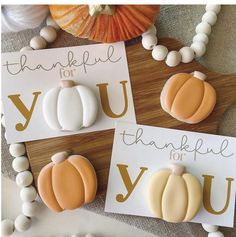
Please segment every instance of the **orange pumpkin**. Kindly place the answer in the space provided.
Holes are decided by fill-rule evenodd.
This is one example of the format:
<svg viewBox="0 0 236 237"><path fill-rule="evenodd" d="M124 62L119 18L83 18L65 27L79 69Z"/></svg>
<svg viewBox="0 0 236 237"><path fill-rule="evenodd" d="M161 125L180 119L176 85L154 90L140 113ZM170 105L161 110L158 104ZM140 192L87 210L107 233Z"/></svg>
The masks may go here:
<svg viewBox="0 0 236 237"><path fill-rule="evenodd" d="M191 74L185 73L180 73L173 76L166 82L161 93L161 105L164 110L172 116L178 120L188 123L193 124L198 123L208 117L212 111L215 105L216 101L216 93L213 87L208 83L204 81L206 77L203 73L197 71Z"/></svg>
<svg viewBox="0 0 236 237"><path fill-rule="evenodd" d="M43 201L49 209L58 212L68 209L73 209L77 208L86 203L89 203L93 201L95 197L97 188L97 180L95 171L93 167L89 161L85 158L79 155L73 155L69 156L67 152L60 152L51 157L52 162L45 166L40 172L38 179L38 190L41 197Z"/></svg>
<svg viewBox="0 0 236 237"><path fill-rule="evenodd" d="M147 31L150 26L154 23L160 8L159 5L51 5L49 6L52 17L62 29L75 36L82 38L87 38L99 42L112 42L125 41L136 37Z"/></svg>

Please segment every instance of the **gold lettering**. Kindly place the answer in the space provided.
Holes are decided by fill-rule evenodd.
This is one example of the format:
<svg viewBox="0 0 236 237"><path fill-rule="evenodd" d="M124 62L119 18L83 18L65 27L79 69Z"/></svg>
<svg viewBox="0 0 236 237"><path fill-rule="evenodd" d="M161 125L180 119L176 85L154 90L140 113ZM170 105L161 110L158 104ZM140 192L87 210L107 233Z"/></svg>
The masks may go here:
<svg viewBox="0 0 236 237"><path fill-rule="evenodd" d="M28 110L28 109L21 100L20 98L20 94L13 95L9 95L8 98L13 102L16 107L24 117L26 119L25 124L21 123L17 123L16 126L15 125L17 131L22 131L26 129L28 125L32 115L38 96L42 93L40 92L35 92L33 93L34 97L30 110Z"/></svg>
<svg viewBox="0 0 236 237"><path fill-rule="evenodd" d="M120 84L122 84L123 91L125 104L123 112L119 114L115 114L112 110L110 106L109 100L108 93L107 89L108 83L99 84L95 85L99 87L99 91L101 100L101 105L102 103L103 110L107 116L111 117L112 118L117 118L121 117L125 115L128 109L128 98L127 94L126 85L127 81L121 81Z"/></svg>
<svg viewBox="0 0 236 237"><path fill-rule="evenodd" d="M206 210L210 213L216 215L220 215L224 213L227 209L229 204L230 198L231 188L231 184L234 179L232 178L226 178L227 183L228 181L227 192L227 196L225 205L223 209L218 211L214 210L211 204L211 193L212 181L214 177L214 176L207 175L203 175L204 179L203 196L203 204Z"/></svg>
<svg viewBox="0 0 236 237"><path fill-rule="evenodd" d="M123 181L127 191L127 195L119 194L116 196L116 200L119 202L123 202L127 200L133 191L135 187L139 181L145 171L149 169L145 167L140 167L140 171L136 179L133 184L131 180L127 169L128 167L127 165L119 164L117 164L117 166L121 175Z"/></svg>

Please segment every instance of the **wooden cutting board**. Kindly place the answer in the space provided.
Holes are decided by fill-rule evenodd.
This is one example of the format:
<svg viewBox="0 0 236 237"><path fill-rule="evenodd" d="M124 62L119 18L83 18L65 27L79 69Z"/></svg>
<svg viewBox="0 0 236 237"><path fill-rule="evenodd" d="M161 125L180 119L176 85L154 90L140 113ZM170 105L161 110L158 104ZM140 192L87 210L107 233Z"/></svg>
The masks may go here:
<svg viewBox="0 0 236 237"><path fill-rule="evenodd" d="M236 75L223 75L209 71L204 67L195 61L188 64L182 64L173 68L168 67L164 62L158 62L152 59L151 52L144 50L140 43L126 47L130 75L137 123L145 125L149 125L163 127L216 134L217 127L221 116L228 107L236 101ZM217 104L212 114L207 119L200 123L195 125L185 124L176 120L163 111L160 105L160 93L166 80L175 73L186 72L190 73L196 70L201 71L207 75L208 81L215 87L217 94ZM107 186L113 139L114 129L110 130L95 132L84 134L27 142L26 146L32 172L36 181L41 168L50 162L50 158L54 153L65 150L70 150L75 154L80 154L88 158L94 166L96 170L98 179L98 192L105 192ZM162 38L159 43L166 46L170 50L177 50L182 47L181 43L173 39L167 38Z"/></svg>

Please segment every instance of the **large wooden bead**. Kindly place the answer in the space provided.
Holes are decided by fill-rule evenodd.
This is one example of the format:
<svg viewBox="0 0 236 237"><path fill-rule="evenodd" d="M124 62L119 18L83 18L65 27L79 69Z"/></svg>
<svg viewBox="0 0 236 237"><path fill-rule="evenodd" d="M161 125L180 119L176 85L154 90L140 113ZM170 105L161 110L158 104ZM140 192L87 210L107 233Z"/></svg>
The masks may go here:
<svg viewBox="0 0 236 237"><path fill-rule="evenodd" d="M193 61L195 55L194 54L194 50L192 48L185 46L187 47L182 47L179 51L179 52L181 55L181 61L184 63L191 63L189 62Z"/></svg>
<svg viewBox="0 0 236 237"><path fill-rule="evenodd" d="M46 25L49 26L53 27L54 29L59 30L60 28L60 27L56 22L51 16L52 15L49 15L46 20Z"/></svg>
<svg viewBox="0 0 236 237"><path fill-rule="evenodd" d="M203 33L207 35L210 35L211 31L211 27L210 24L209 24L206 22L202 22L198 24L196 28L196 33Z"/></svg>
<svg viewBox="0 0 236 237"><path fill-rule="evenodd" d="M93 167L89 161L85 158L79 155L74 155L70 156L65 152L60 152L51 157L52 162L45 166L40 172L38 179L38 190L41 197L44 203L52 210L58 212L68 209L73 209L77 208L86 203L89 203L93 201L95 197L97 188L97 180L95 171Z"/></svg>
<svg viewBox="0 0 236 237"><path fill-rule="evenodd" d="M204 22L206 22L212 26L216 23L217 20L217 16L215 12L211 11L208 11L203 15L202 20Z"/></svg>
<svg viewBox="0 0 236 237"><path fill-rule="evenodd" d="M200 57L204 55L206 51L206 47L204 43L202 42L193 42L191 46L189 47L192 48L196 56L196 57Z"/></svg>
<svg viewBox="0 0 236 237"><path fill-rule="evenodd" d="M25 216L29 217L33 217L36 216L39 207L37 202L35 201L31 202L24 202L22 206L22 212Z"/></svg>
<svg viewBox="0 0 236 237"><path fill-rule="evenodd" d="M21 200L24 202L31 202L35 200L37 196L37 194L36 189L32 186L28 186L30 187L25 187L21 189L20 194Z"/></svg>
<svg viewBox="0 0 236 237"><path fill-rule="evenodd" d="M195 72L191 74L185 73L179 73L172 76L165 84L161 93L161 100L160 98L162 108L173 117L181 121L192 124L198 123L208 117L212 111L215 105L216 101L216 93L213 87L208 83L204 81L206 77L203 73L199 72Z"/></svg>
<svg viewBox="0 0 236 237"><path fill-rule="evenodd" d="M157 44L158 40L156 36L152 34L147 34L143 36L142 39L142 46L147 50L152 50L156 44Z"/></svg>
<svg viewBox="0 0 236 237"><path fill-rule="evenodd" d="M51 43L55 41L57 37L57 33L55 29L56 28L54 28L51 26L45 26L47 27L43 27L40 32L40 36L44 38L48 43Z"/></svg>
<svg viewBox="0 0 236 237"><path fill-rule="evenodd" d="M168 49L165 46L161 45L158 45L154 46L154 47L152 51L152 56L154 60L161 61L165 59L168 53Z"/></svg>
<svg viewBox="0 0 236 237"><path fill-rule="evenodd" d="M153 25L151 25L151 26L147 31L142 34L142 36L144 36L148 34L155 35L157 34L157 30L155 26Z"/></svg>
<svg viewBox="0 0 236 237"><path fill-rule="evenodd" d="M170 51L167 56L166 59L166 64L170 67L174 67L178 65L179 63L180 65L181 59L181 54L177 51Z"/></svg>
<svg viewBox="0 0 236 237"><path fill-rule="evenodd" d="M3 221L2 219L1 226L1 236L4 237L8 237L12 235L14 231L14 222L12 220L8 219L4 219Z"/></svg>
<svg viewBox="0 0 236 237"><path fill-rule="evenodd" d="M5 121L5 117L4 114L1 118L1 123L3 127L6 127Z"/></svg>
<svg viewBox="0 0 236 237"><path fill-rule="evenodd" d="M27 170L29 167L29 163L28 158L24 156L19 156L21 157L17 157L13 160L12 165L13 169L17 172L21 172Z"/></svg>
<svg viewBox="0 0 236 237"><path fill-rule="evenodd" d="M98 109L98 105L96 96L94 94L88 87L80 85L75 86L73 81L69 80L61 80L61 87L56 87L48 91L45 96L43 100L43 114L45 119L47 123L50 128L55 130L70 131L77 131L84 127L88 127L92 125L95 121L97 117Z"/></svg>
<svg viewBox="0 0 236 237"><path fill-rule="evenodd" d="M30 46L26 46L22 48L21 47L20 52L28 51L32 51L33 50Z"/></svg>
<svg viewBox="0 0 236 237"><path fill-rule="evenodd" d="M207 45L209 40L207 35L203 33L200 33L196 34L193 38L193 42L202 42L206 45Z"/></svg>
<svg viewBox="0 0 236 237"><path fill-rule="evenodd" d="M20 187L26 187L30 185L30 183L31 185L33 181L33 177L31 172L29 171L24 171L19 173L18 173L16 177L16 184Z"/></svg>
<svg viewBox="0 0 236 237"><path fill-rule="evenodd" d="M20 214L22 215L17 216L16 220L15 218L15 223L14 223L16 230L20 232L24 232L30 228L32 222L31 218L24 216L26 215Z"/></svg>
<svg viewBox="0 0 236 237"><path fill-rule="evenodd" d="M42 49L46 48L47 44L44 38L40 36L37 36L33 37L30 41L30 47L36 50Z"/></svg>
<svg viewBox="0 0 236 237"><path fill-rule="evenodd" d="M216 232L217 231L219 227L215 225L206 224L202 224L203 229L208 232L210 233L211 232Z"/></svg>
<svg viewBox="0 0 236 237"><path fill-rule="evenodd" d="M214 11L217 15L219 13L221 9L221 5L213 4L207 4L206 7L206 11Z"/></svg>
<svg viewBox="0 0 236 237"><path fill-rule="evenodd" d="M16 144L11 144L9 148L9 150L10 154L14 157L17 157L25 155L26 152L25 147L23 143L14 143Z"/></svg>
<svg viewBox="0 0 236 237"><path fill-rule="evenodd" d="M224 234L222 232L218 231L214 232L210 232L208 235L208 237L224 237Z"/></svg>
<svg viewBox="0 0 236 237"><path fill-rule="evenodd" d="M172 169L164 169L157 172L153 174L150 180L148 187L148 200L149 206L151 210L155 217L160 218L166 221L175 223L185 221L190 221L198 212L201 207L202 203L202 198L203 194L201 185L198 179L190 173L186 173L184 167L180 165L175 164Z"/></svg>

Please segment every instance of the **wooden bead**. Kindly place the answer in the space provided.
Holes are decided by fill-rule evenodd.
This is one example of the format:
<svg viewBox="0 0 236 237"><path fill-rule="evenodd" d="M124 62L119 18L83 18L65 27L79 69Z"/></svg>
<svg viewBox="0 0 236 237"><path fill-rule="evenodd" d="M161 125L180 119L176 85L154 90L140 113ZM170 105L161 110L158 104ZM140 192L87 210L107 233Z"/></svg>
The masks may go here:
<svg viewBox="0 0 236 237"><path fill-rule="evenodd" d="M39 207L37 202L35 201L31 202L24 202L22 206L22 212L25 216L29 217L33 217L36 216Z"/></svg>
<svg viewBox="0 0 236 237"><path fill-rule="evenodd" d="M14 222L15 228L16 230L20 232L23 232L29 229L31 225L31 218L26 217L26 216L22 214L18 216L17 217L15 220L15 224Z"/></svg>
<svg viewBox="0 0 236 237"><path fill-rule="evenodd" d="M216 13L217 15L219 13L221 9L221 5L213 4L207 4L206 7L206 11L212 11Z"/></svg>
<svg viewBox="0 0 236 237"><path fill-rule="evenodd" d="M216 23L217 20L217 16L215 12L211 11L208 11L203 15L202 20L204 22L206 22L212 26Z"/></svg>
<svg viewBox="0 0 236 237"><path fill-rule="evenodd" d="M205 33L206 35L210 35L211 31L211 27L210 24L209 24L206 22L202 22L198 24L196 28L196 33Z"/></svg>
<svg viewBox="0 0 236 237"><path fill-rule="evenodd" d="M207 45L209 40L207 35L203 33L200 33L196 34L193 38L193 42L202 42L206 45Z"/></svg>
<svg viewBox="0 0 236 237"><path fill-rule="evenodd" d="M19 156L21 157L17 157L13 160L12 165L13 169L17 172L21 172L27 170L29 167L29 163L28 158L24 156Z"/></svg>
<svg viewBox="0 0 236 237"><path fill-rule="evenodd" d="M42 49L46 48L47 44L44 38L40 36L37 36L33 37L30 41L30 47L31 47L36 50Z"/></svg>
<svg viewBox="0 0 236 237"><path fill-rule="evenodd" d="M187 47L182 47L179 51L179 52L181 55L181 61L184 63L188 63L192 61L193 61L195 55L194 54L194 50L192 48L185 46Z"/></svg>
<svg viewBox="0 0 236 237"><path fill-rule="evenodd" d="M168 53L166 60L166 64L170 67L174 67L178 65L181 61L181 54L177 51L172 51Z"/></svg>
<svg viewBox="0 0 236 237"><path fill-rule="evenodd" d="M60 27L56 22L51 16L52 15L49 15L46 20L46 25L48 26L52 26L54 29L59 30L60 28Z"/></svg>
<svg viewBox="0 0 236 237"><path fill-rule="evenodd" d="M31 202L35 200L37 196L37 194L36 189L32 186L28 186L30 187L25 187L21 189L20 193L20 197L23 202Z"/></svg>
<svg viewBox="0 0 236 237"><path fill-rule="evenodd" d="M206 224L202 224L203 229L208 232L216 232L217 231L219 227L215 225Z"/></svg>
<svg viewBox="0 0 236 237"><path fill-rule="evenodd" d="M51 26L45 26L47 27L43 27L40 32L40 36L44 38L48 43L50 43L54 42L57 37L57 33L55 29L56 28L54 28Z"/></svg>
<svg viewBox="0 0 236 237"><path fill-rule="evenodd" d="M196 57L200 57L204 55L206 51L206 47L204 43L200 42L194 42L190 47L194 50L195 54Z"/></svg>
<svg viewBox="0 0 236 237"><path fill-rule="evenodd" d="M14 157L17 157L25 155L26 152L25 147L23 143L14 143L16 144L11 144L9 148L9 150L10 154Z"/></svg>
<svg viewBox="0 0 236 237"><path fill-rule="evenodd" d="M148 34L155 35L157 34L157 30L155 26L153 24L147 31L142 34L142 36L144 36Z"/></svg>
<svg viewBox="0 0 236 237"><path fill-rule="evenodd" d="M1 123L3 127L7 126L5 124L5 118L4 114L1 118Z"/></svg>
<svg viewBox="0 0 236 237"><path fill-rule="evenodd" d="M154 46L154 47L152 51L152 55L153 59L158 60L156 61L161 61L165 59L168 53L168 49L165 46L161 45L158 45Z"/></svg>
<svg viewBox="0 0 236 237"><path fill-rule="evenodd" d="M217 232L210 232L208 235L208 237L224 237L223 233L219 231L215 231Z"/></svg>
<svg viewBox="0 0 236 237"><path fill-rule="evenodd" d="M144 48L148 50L152 50L157 43L158 41L156 36L155 35L147 34L148 35L144 35L142 39L142 44Z"/></svg>
<svg viewBox="0 0 236 237"><path fill-rule="evenodd" d="M21 50L20 48L20 52L27 51L32 51L33 50L30 46L27 46L23 47Z"/></svg>
<svg viewBox="0 0 236 237"><path fill-rule="evenodd" d="M16 177L16 184L20 187L26 187L30 185L30 183L31 185L33 181L33 177L31 172L29 171L24 171L19 173L18 173Z"/></svg>
<svg viewBox="0 0 236 237"><path fill-rule="evenodd" d="M1 226L1 236L3 237L7 237L12 235L14 231L14 222L12 220L8 219L4 219L3 221L2 219Z"/></svg>

